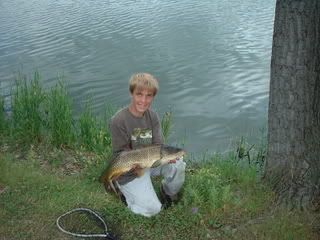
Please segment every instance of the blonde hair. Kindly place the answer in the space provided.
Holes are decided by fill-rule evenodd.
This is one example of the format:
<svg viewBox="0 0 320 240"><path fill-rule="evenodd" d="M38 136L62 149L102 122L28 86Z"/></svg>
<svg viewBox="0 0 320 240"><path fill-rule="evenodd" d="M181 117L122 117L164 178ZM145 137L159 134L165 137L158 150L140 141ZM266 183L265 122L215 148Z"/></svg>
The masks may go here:
<svg viewBox="0 0 320 240"><path fill-rule="evenodd" d="M159 88L159 85L157 79L152 75L148 73L136 73L131 76L129 80L129 90L131 93L132 94L135 89L138 88L145 88L150 89L154 91L154 96L156 95Z"/></svg>

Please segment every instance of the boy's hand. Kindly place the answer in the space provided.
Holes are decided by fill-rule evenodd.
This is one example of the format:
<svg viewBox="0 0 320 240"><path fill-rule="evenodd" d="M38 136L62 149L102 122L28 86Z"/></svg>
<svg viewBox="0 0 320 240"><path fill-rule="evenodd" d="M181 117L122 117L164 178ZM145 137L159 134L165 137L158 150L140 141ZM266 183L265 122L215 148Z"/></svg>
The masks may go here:
<svg viewBox="0 0 320 240"><path fill-rule="evenodd" d="M131 172L137 176L139 176L143 175L143 169L139 164L135 164L131 170L129 171Z"/></svg>
<svg viewBox="0 0 320 240"><path fill-rule="evenodd" d="M176 163L177 159L178 160L180 159L178 158L171 160L168 162L169 164L174 163Z"/></svg>

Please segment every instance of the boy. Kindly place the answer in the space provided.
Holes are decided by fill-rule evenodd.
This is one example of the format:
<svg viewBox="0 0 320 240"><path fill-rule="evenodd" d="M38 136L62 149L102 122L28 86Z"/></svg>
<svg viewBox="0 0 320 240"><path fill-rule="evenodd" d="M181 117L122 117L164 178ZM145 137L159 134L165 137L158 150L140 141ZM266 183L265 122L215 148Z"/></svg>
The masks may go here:
<svg viewBox="0 0 320 240"><path fill-rule="evenodd" d="M116 113L112 118L110 123L110 127L112 142L113 153L117 153L124 150L129 150L153 144L163 144L160 121L158 115L150 108L153 100L157 93L159 88L157 79L149 73L138 73L131 76L129 83L129 89L131 97L131 101L129 105ZM164 178L160 189L161 199L164 207L168 207L173 201L177 200L177 195L183 184L184 180L185 162L181 159L177 161L174 158L169 164L155 168L147 169L141 177L137 177L137 173L139 169L133 169L128 173L124 174L117 179L116 184L123 196L123 199L131 211L148 217L156 214L160 212L162 205L156 194L151 181L151 176L162 175Z"/></svg>

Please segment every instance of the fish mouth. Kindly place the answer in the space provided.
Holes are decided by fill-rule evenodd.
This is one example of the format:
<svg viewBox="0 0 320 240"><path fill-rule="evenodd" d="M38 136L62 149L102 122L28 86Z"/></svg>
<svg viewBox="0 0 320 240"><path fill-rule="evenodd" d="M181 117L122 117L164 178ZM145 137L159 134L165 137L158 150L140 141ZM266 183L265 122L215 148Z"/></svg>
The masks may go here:
<svg viewBox="0 0 320 240"><path fill-rule="evenodd" d="M188 155L187 154L187 152L186 151L182 150L180 156Z"/></svg>
<svg viewBox="0 0 320 240"><path fill-rule="evenodd" d="M180 151L178 155L177 153L177 159L178 159L186 155L187 153L185 151L181 151L181 153Z"/></svg>

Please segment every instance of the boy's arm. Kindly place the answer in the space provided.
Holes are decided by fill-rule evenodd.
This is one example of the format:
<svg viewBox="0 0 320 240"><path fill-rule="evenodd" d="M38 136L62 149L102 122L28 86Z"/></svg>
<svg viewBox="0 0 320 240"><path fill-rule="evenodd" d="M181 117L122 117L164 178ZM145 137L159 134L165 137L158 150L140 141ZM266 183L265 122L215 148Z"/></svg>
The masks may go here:
<svg viewBox="0 0 320 240"><path fill-rule="evenodd" d="M111 121L109 125L111 136L112 149L113 153L117 153L125 150L129 150L131 149L130 144L130 139L129 135L126 130L125 127L118 123L114 121Z"/></svg>

